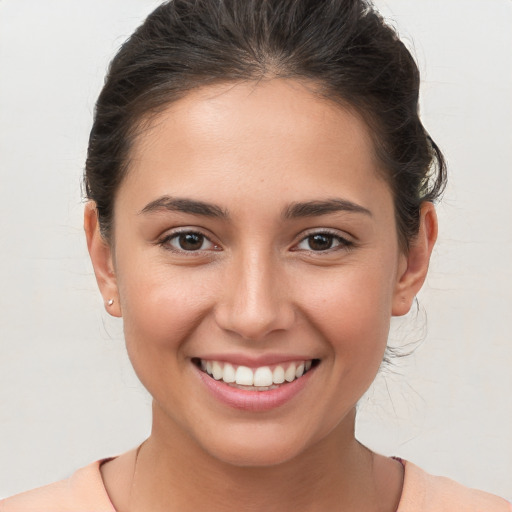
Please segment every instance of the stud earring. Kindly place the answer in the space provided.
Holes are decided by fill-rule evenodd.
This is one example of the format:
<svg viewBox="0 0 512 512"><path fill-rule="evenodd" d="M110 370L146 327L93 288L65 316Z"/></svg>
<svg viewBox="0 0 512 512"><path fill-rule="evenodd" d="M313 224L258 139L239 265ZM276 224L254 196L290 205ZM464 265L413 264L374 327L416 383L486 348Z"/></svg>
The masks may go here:
<svg viewBox="0 0 512 512"><path fill-rule="evenodd" d="M114 299L109 299L107 303L109 305L107 306L112 306L114 302Z"/></svg>

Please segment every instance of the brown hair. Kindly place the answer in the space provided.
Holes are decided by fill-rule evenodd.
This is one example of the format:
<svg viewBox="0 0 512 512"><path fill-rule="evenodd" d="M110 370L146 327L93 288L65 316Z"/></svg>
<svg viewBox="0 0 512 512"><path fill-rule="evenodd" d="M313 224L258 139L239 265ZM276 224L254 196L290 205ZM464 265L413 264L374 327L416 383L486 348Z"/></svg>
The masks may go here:
<svg viewBox="0 0 512 512"><path fill-rule="evenodd" d="M84 180L87 198L95 200L103 236L110 241L112 234L113 206L117 190L128 168L130 148L142 120L183 96L192 89L212 83L282 77L312 81L323 96L356 109L371 129L377 154L394 197L397 229L401 246L405 250L418 231L420 206L423 201L433 201L441 195L446 179L446 166L441 152L424 128L418 116L419 71L409 51L368 1L362 0L172 0L159 6L123 45L111 63L105 84L97 101L94 122L91 132Z"/></svg>

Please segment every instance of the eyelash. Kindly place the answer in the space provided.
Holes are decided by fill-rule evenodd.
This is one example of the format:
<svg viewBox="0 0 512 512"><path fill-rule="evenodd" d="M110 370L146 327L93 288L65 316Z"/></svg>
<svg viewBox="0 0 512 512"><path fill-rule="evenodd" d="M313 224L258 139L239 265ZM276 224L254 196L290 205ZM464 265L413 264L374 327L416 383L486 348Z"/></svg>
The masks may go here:
<svg viewBox="0 0 512 512"><path fill-rule="evenodd" d="M336 232L325 230L312 232L303 237L291 250L295 252L302 251L296 248L302 243L315 236L324 236L330 238L332 243L335 241L339 243L333 247L330 247L324 250L305 249L305 251L318 255L325 254L344 249L346 250L350 249L354 246L353 242L341 236ZM165 235L157 244L168 250L177 253L190 255L201 254L212 249L185 250L187 249L173 247L170 242L184 235L195 235L202 238L202 244L206 241L213 245L213 250L217 251L221 250L218 245L211 241L210 238L199 231L191 230L184 230Z"/></svg>
<svg viewBox="0 0 512 512"><path fill-rule="evenodd" d="M354 247L354 242L342 236L337 232L325 229L317 231L311 232L304 236L295 247L311 238L315 236L325 236L331 238L332 242L336 241L338 244L334 246L324 250L320 250L306 249L306 251L317 255L321 255L331 253L340 250L348 250ZM295 250L301 250L299 249L292 249Z"/></svg>
<svg viewBox="0 0 512 512"><path fill-rule="evenodd" d="M185 249L173 247L170 243L172 240L177 239L181 236L186 235L195 235L202 238L203 245L205 241L209 242L212 246L214 250L219 250L218 245L211 241L209 237L199 231L191 229L185 229L180 231L174 232L165 236L160 240L159 239L158 244L165 249L179 254L191 255L198 254L202 254L210 249L187 250Z"/></svg>

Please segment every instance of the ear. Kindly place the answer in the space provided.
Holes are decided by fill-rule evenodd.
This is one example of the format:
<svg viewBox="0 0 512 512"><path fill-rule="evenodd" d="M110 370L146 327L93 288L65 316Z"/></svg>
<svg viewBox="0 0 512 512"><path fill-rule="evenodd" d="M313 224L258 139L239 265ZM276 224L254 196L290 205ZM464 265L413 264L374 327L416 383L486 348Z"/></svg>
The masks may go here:
<svg viewBox="0 0 512 512"><path fill-rule="evenodd" d="M99 227L96 205L92 200L86 204L84 214L84 226L89 254L92 262L97 282L104 301L107 312L113 316L120 317L122 316L116 277L115 275L111 247L105 240L101 234Z"/></svg>
<svg viewBox="0 0 512 512"><path fill-rule="evenodd" d="M417 235L410 245L408 253L403 255L403 263L400 270L393 300L392 313L395 316L401 316L408 313L412 305L414 299L424 283L427 274L431 253L437 238L438 228L437 217L434 206L431 202L425 202L421 205L420 214L420 223L419 230Z"/></svg>

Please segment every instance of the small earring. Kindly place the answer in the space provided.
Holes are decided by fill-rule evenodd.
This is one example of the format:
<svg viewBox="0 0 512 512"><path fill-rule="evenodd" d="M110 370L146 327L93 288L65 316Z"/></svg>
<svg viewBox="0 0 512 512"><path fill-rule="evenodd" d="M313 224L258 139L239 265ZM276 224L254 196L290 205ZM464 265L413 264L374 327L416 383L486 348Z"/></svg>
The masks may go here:
<svg viewBox="0 0 512 512"><path fill-rule="evenodd" d="M109 299L107 303L109 305L107 306L112 306L114 302L114 299Z"/></svg>

